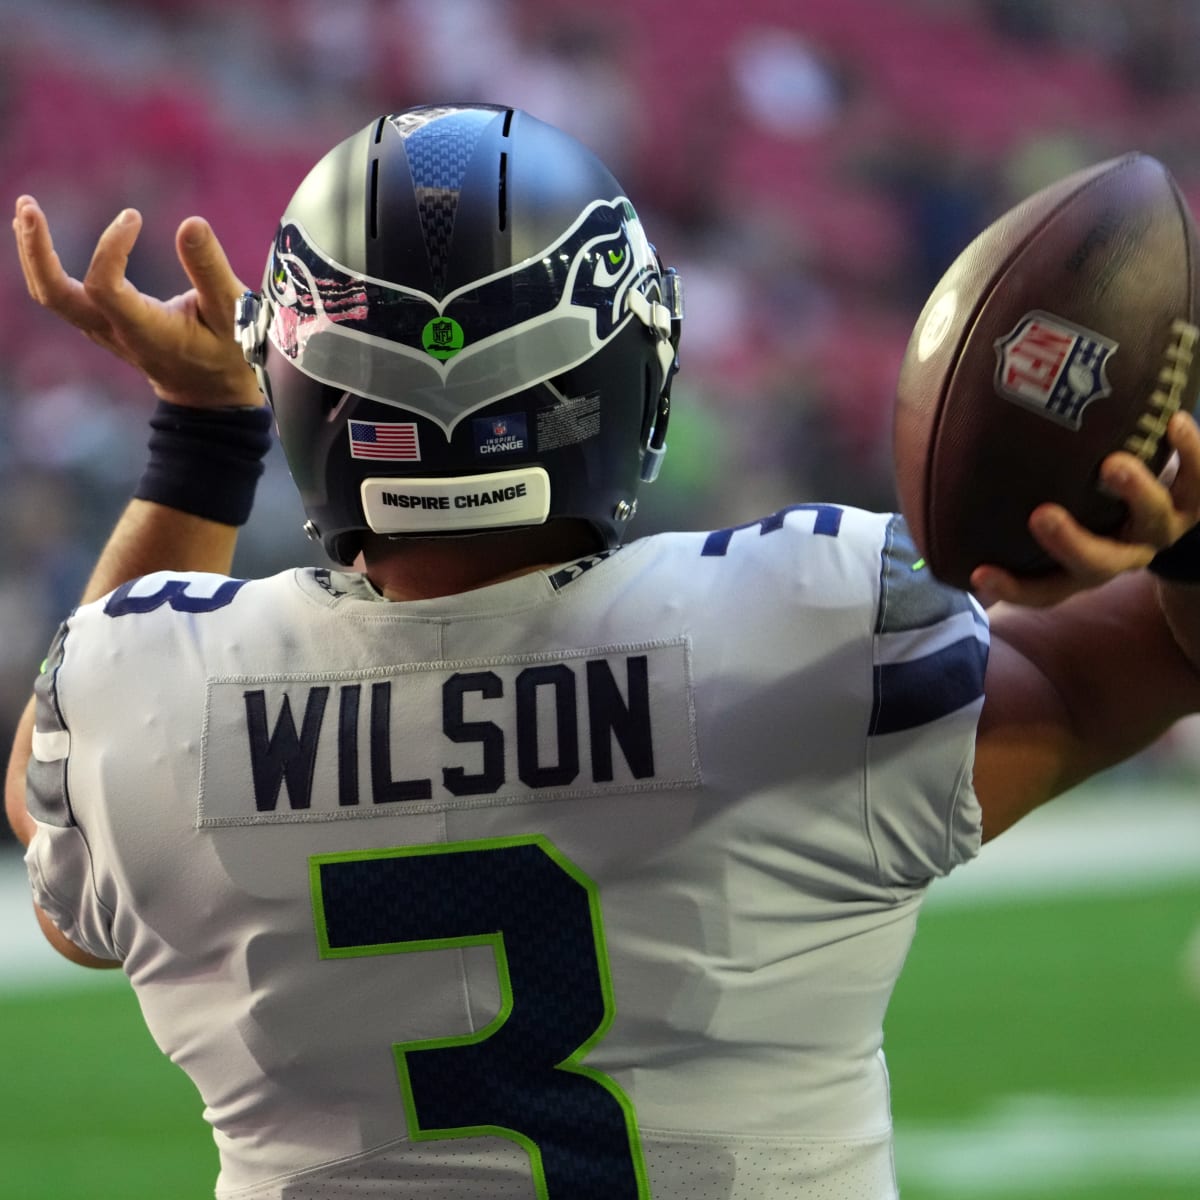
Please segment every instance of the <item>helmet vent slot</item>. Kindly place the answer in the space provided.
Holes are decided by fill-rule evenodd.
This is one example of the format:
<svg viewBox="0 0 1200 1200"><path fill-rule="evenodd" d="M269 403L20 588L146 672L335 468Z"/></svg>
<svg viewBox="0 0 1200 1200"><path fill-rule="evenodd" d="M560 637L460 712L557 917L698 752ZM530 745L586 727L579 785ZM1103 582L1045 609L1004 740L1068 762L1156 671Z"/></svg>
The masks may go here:
<svg viewBox="0 0 1200 1200"><path fill-rule="evenodd" d="M370 236L372 240L378 239L378 201L379 179L379 158L374 158L371 165L369 212Z"/></svg>
<svg viewBox="0 0 1200 1200"><path fill-rule="evenodd" d="M500 156L498 190L498 209L499 229L504 232L507 226L508 208L508 197L507 193L508 183L507 177L508 169L508 154L503 152Z"/></svg>
<svg viewBox="0 0 1200 1200"><path fill-rule="evenodd" d="M373 141L376 145L380 144L384 127L387 119L386 117L380 117L376 124Z"/></svg>
<svg viewBox="0 0 1200 1200"><path fill-rule="evenodd" d="M510 135L510 130L514 114L512 109L509 109L506 113L502 130L502 136L507 139Z"/></svg>

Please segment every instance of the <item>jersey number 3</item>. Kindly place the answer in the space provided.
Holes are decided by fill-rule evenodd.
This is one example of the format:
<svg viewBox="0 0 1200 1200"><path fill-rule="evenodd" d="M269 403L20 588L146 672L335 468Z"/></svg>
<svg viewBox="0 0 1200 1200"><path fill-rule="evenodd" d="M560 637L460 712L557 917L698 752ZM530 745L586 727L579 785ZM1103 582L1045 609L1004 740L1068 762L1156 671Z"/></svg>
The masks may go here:
<svg viewBox="0 0 1200 1200"><path fill-rule="evenodd" d="M321 958L341 958L491 945L499 974L501 1005L497 1018L475 1034L396 1044L394 1050L411 1139L416 1141L500 1134L528 1150L539 1200L647 1200L649 1195L633 1105L610 1077L581 1064L613 1021L613 998L597 892L594 883L543 837L533 836L317 856L310 860L311 887Z"/></svg>

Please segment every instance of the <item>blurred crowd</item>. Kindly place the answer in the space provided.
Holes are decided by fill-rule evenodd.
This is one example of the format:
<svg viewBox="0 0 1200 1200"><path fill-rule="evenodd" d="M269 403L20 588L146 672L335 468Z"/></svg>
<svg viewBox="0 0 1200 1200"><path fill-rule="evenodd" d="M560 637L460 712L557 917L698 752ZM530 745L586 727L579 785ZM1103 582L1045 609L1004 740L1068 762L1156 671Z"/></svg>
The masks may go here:
<svg viewBox="0 0 1200 1200"><path fill-rule="evenodd" d="M990 220L1028 193L1075 168L1136 148L1162 157L1200 212L1200 5L1190 0L704 0L288 0L0 0L0 180L9 202L31 191L47 210L65 268L79 276L100 230L125 205L140 208L146 224L128 273L144 289L166 296L187 286L173 255L173 230L195 211L213 222L240 276L256 287L278 216L299 179L324 150L380 113L416 103L478 100L514 105L570 130L602 156L629 190L665 260L682 271L689 301L671 444L661 480L647 491L632 533L735 523L805 498L891 508L890 421L895 373L922 300L960 248ZM148 398L138 379L28 300L12 253L0 271L0 495L5 551L0 558L0 746L4 746L55 625L77 598L94 555L143 464ZM320 558L299 533L303 518L276 449L234 570L252 576ZM1200 757L1190 737L1174 735L1155 753L1156 768L1198 770Z"/></svg>

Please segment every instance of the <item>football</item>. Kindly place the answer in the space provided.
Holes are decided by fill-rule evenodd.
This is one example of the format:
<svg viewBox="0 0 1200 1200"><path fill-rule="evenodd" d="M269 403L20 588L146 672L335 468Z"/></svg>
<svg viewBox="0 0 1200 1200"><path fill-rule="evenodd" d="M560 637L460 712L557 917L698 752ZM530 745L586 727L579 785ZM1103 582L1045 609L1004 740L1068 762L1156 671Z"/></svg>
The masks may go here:
<svg viewBox="0 0 1200 1200"><path fill-rule="evenodd" d="M1175 411L1192 408L1200 385L1197 242L1193 217L1168 169L1148 154L1132 153L1071 174L1008 211L967 246L938 283L916 322L903 359L897 386L893 447L897 502L930 569L945 582L965 588L974 567L991 562L1022 576L1044 575L1055 568L1027 530L1028 515L1042 502L1056 501L1094 532L1111 535L1124 522L1125 507L1099 484L1099 465L1112 450L1130 450L1158 474L1170 456L1164 428Z"/></svg>

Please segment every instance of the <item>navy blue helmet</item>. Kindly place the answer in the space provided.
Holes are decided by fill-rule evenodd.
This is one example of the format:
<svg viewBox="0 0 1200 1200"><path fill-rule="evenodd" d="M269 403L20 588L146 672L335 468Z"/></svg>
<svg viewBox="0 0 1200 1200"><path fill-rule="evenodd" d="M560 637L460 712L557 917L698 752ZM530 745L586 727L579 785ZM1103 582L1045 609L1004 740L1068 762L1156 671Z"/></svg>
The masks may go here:
<svg viewBox="0 0 1200 1200"><path fill-rule="evenodd" d="M462 534L539 524L553 517L574 517L590 523L604 548L618 544L634 511L639 483L654 478L662 456L683 307L677 275L663 267L624 191L606 167L573 137L518 110L475 105L422 107L380 118L327 153L301 183L280 221L259 295L247 294L239 309L240 337L275 415L281 442L308 517L308 529L335 562L352 563L365 531L394 536Z"/></svg>

